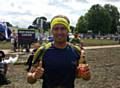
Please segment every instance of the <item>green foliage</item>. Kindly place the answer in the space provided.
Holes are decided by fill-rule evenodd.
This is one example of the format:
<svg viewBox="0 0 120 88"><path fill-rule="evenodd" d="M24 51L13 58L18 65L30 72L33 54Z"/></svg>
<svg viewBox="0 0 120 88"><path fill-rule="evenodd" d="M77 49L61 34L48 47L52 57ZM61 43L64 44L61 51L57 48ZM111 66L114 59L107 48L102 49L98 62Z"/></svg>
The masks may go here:
<svg viewBox="0 0 120 88"><path fill-rule="evenodd" d="M120 14L117 8L117 7L114 6L109 4L106 4L104 7L109 14L111 18L112 22L110 33L116 33L117 31L117 26L119 23Z"/></svg>
<svg viewBox="0 0 120 88"><path fill-rule="evenodd" d="M41 17L39 17L35 18L35 19L32 24L34 26L29 26L29 29L31 27L32 29L32 27L36 29L40 29L42 26L43 32L48 31L49 28L50 30L50 22L47 22L47 18L43 16ZM43 22L42 24L41 20L42 18Z"/></svg>
<svg viewBox="0 0 120 88"><path fill-rule="evenodd" d="M12 46L10 42L11 41L0 41L0 49L11 49L11 45Z"/></svg>
<svg viewBox="0 0 120 88"><path fill-rule="evenodd" d="M46 23L47 19L46 17L39 17L35 18L35 20L33 21L33 25L39 25L40 27L41 21L42 18Z"/></svg>
<svg viewBox="0 0 120 88"><path fill-rule="evenodd" d="M78 21L76 25L76 29L75 30L80 33L87 33L89 30L96 34L100 34L98 33L102 34L115 33L117 32L117 25L119 25L120 24L119 19L120 15L118 11L117 7L113 6L114 5L106 4L103 8L101 5L97 4L95 5L93 5L88 11L85 15L86 16L83 16L79 17Z"/></svg>
<svg viewBox="0 0 120 88"><path fill-rule="evenodd" d="M75 27L74 26L70 26L71 32L74 33L75 31Z"/></svg>
<svg viewBox="0 0 120 88"><path fill-rule="evenodd" d="M88 30L92 30L93 33L97 34L101 33L102 34L107 34L109 32L111 25L111 19L108 13L103 7L98 4L97 5L93 5L90 9L86 15L88 17L86 17L88 21Z"/></svg>
<svg viewBox="0 0 120 88"><path fill-rule="evenodd" d="M88 23L84 16L81 16L78 20L78 24L77 22L75 31L77 31L79 33L87 33L87 25Z"/></svg>
<svg viewBox="0 0 120 88"><path fill-rule="evenodd" d="M10 24L12 23L6 22L6 24L8 27L12 27L14 25Z"/></svg>

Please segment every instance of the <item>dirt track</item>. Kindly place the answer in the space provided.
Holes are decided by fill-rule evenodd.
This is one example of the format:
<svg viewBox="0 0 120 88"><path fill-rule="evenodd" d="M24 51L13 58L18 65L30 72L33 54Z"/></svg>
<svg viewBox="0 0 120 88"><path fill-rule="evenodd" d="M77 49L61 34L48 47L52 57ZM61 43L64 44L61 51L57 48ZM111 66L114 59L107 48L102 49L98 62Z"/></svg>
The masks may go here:
<svg viewBox="0 0 120 88"><path fill-rule="evenodd" d="M84 49L97 49L106 48L119 47L120 47L120 45L105 45L103 46L92 46L84 47ZM4 49L3 52L4 50L5 54L9 54L9 53L14 54L13 52L11 53L11 50L9 49ZM22 52L18 52L18 54L20 53ZM29 50L32 51L32 49Z"/></svg>
<svg viewBox="0 0 120 88"><path fill-rule="evenodd" d="M116 48L112 48L102 49L91 49L86 50L86 58L91 70L92 77L90 81L85 81L81 79L77 79L75 83L76 88L120 88L120 47ZM1 88L41 88L41 83L42 79L39 83L39 81L36 83L32 85L28 84L26 81L26 70L25 72L26 66L24 65L9 65L9 68L7 76L11 81L11 84L7 85L4 85L0 87ZM20 58L20 60L26 59L26 55L21 55Z"/></svg>

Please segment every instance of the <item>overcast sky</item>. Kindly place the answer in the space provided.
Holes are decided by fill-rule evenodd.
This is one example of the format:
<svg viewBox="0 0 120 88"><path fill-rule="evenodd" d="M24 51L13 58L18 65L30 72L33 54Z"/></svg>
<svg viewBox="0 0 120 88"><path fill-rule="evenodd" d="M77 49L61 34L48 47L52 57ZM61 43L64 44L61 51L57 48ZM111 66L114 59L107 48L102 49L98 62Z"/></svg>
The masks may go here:
<svg viewBox="0 0 120 88"><path fill-rule="evenodd" d="M60 14L65 15L70 19L71 25L75 26L75 25L77 21L80 16L85 14L92 5L97 4L101 4L103 6L104 4L108 4L115 5L118 9L120 13L120 0L0 0L0 21L7 21L14 25L14 26L16 25L20 27L23 27L27 28L28 26L32 24L33 20L37 17L45 16L48 20L49 22L53 16Z"/></svg>

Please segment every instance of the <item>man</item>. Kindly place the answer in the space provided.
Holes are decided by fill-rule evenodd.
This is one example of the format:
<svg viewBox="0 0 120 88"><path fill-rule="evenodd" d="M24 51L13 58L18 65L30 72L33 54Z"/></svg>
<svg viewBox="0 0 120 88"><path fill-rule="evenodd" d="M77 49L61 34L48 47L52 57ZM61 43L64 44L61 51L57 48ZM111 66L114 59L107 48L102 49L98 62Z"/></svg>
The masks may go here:
<svg viewBox="0 0 120 88"><path fill-rule="evenodd" d="M28 65L28 68L25 70L29 71L31 68L34 55L34 54L40 46L40 44L39 43L35 43L34 45L34 49L33 49L31 54L30 54L28 59L26 65Z"/></svg>
<svg viewBox="0 0 120 88"><path fill-rule="evenodd" d="M83 44L79 37L78 33L75 33L74 36L75 37L71 39L70 42L75 45L77 45L81 47L82 50L83 48Z"/></svg>
<svg viewBox="0 0 120 88"><path fill-rule="evenodd" d="M12 49L15 53L16 52L17 46L17 34L14 29L13 31L12 29L11 37L10 35L11 39Z"/></svg>
<svg viewBox="0 0 120 88"><path fill-rule="evenodd" d="M8 64L7 64L3 62L2 63L2 59L6 56L5 55L3 51L0 51L0 85L9 84L10 82L11 81L7 80L6 75L8 67Z"/></svg>
<svg viewBox="0 0 120 88"><path fill-rule="evenodd" d="M60 15L53 18L51 22L51 30L54 38L54 42L50 44L49 43L46 50L42 47L41 46L36 52L34 56L34 64L30 72L28 72L27 79L28 82L31 83L31 84L36 82L38 80L36 79L42 78L43 80L42 88L74 88L74 83L76 76L77 73L80 73L79 70L78 71L76 70L81 68L80 67L79 63L80 57L80 50L79 48L77 53L76 49L73 46L68 43L67 42L67 38L68 34L70 31L70 27L68 19L65 17ZM89 80L90 78L90 72L87 65L84 64L85 68L87 68L84 74L80 75L83 79ZM45 51L44 55L41 52ZM42 59L40 56L40 55L43 55Z"/></svg>

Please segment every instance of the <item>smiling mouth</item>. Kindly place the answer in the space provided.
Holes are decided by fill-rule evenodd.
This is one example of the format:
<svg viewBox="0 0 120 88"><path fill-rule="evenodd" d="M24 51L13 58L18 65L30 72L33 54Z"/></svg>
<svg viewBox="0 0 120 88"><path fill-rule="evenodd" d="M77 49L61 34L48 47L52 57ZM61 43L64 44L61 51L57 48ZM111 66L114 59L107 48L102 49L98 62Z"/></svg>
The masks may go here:
<svg viewBox="0 0 120 88"><path fill-rule="evenodd" d="M56 36L59 38L60 38L64 37L61 35Z"/></svg>
<svg viewBox="0 0 120 88"><path fill-rule="evenodd" d="M58 36L58 38L62 38L62 36Z"/></svg>

